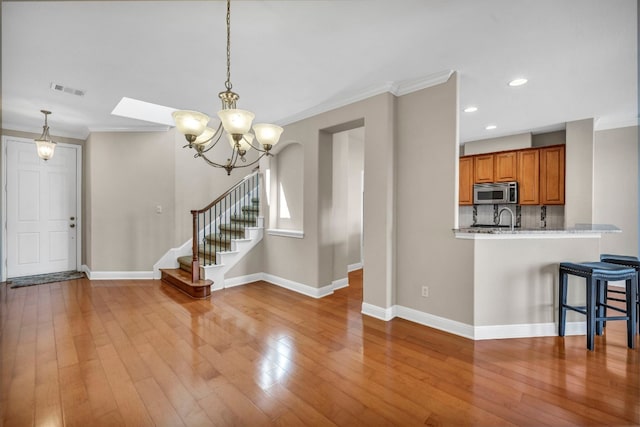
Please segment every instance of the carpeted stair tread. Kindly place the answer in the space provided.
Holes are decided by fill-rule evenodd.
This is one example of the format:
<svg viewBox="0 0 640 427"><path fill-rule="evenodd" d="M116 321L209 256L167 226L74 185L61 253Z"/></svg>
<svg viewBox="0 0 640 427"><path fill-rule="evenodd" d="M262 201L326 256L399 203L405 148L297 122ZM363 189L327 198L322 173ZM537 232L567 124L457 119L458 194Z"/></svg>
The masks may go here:
<svg viewBox="0 0 640 427"><path fill-rule="evenodd" d="M235 222L249 224L252 226L256 226L258 217L256 215L252 214L244 214L242 215L232 215L231 218L231 222L233 223Z"/></svg>

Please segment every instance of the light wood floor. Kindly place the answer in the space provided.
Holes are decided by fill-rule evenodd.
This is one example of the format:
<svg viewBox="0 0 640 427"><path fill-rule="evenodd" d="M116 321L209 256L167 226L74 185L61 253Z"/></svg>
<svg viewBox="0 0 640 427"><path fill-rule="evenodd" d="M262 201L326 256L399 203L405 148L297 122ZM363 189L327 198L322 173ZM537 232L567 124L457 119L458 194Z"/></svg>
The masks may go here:
<svg viewBox="0 0 640 427"><path fill-rule="evenodd" d="M16 289L1 285L1 419L5 426L194 425L364 425L368 426L389 425L640 425L640 349L627 350L623 322L609 322L605 337L597 337L595 353L586 351L584 337L472 341L402 320L384 322L361 315L361 272L350 275L350 287L318 301L262 282L215 292L210 300L194 301L156 281L74 281Z"/></svg>

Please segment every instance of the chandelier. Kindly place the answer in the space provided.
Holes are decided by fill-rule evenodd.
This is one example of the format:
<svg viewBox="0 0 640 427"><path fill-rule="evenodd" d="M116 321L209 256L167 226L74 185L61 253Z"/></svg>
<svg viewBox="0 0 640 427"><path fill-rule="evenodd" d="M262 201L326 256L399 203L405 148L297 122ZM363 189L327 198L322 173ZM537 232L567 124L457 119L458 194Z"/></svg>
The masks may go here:
<svg viewBox="0 0 640 427"><path fill-rule="evenodd" d="M222 103L222 108L217 114L221 122L215 130L208 126L210 117L200 112L187 110L179 110L172 113L177 128L185 137L188 143L183 148L190 148L195 150L194 158L200 157L211 166L225 169L228 176L234 168L248 167L254 164L266 155L271 155L270 150L278 142L283 129L277 125L263 123L251 125L255 116L252 112L236 108L236 102L239 98L238 94L232 91L230 71L231 66L230 57L230 0L227 0L226 21L227 38L226 51L226 73L225 90L218 95ZM217 163L208 158L206 154L215 147L221 139L226 139L231 147L231 155L224 164ZM254 161L247 164L245 156L250 149L254 149L262 154ZM256 139L260 146L254 144Z"/></svg>
<svg viewBox="0 0 640 427"><path fill-rule="evenodd" d="M44 123L42 135L38 138L34 140L36 144L37 152L38 156L42 159L46 161L52 158L54 154L56 143L52 141L49 133L49 128L47 120L48 115L52 112L45 110L40 110L45 116L45 121Z"/></svg>

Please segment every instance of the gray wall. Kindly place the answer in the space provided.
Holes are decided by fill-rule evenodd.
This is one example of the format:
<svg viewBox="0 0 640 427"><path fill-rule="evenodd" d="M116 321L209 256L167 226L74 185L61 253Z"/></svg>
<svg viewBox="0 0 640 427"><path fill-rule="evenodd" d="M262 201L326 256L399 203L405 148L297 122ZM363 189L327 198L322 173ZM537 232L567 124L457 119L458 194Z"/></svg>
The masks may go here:
<svg viewBox="0 0 640 427"><path fill-rule="evenodd" d="M87 231L85 241L86 265L93 271L150 271L153 265L170 246L174 238L174 204L173 135L165 132L128 134L122 133L94 133L87 139L85 154L85 193L91 196L85 200L85 220ZM162 206L162 214L155 213L157 206Z"/></svg>
<svg viewBox="0 0 640 427"><path fill-rule="evenodd" d="M362 211L362 200L363 196L362 189L362 174L364 166L364 128L359 128L348 132L349 137L348 158L347 170L349 174L348 178L347 237L347 264L350 265L361 263Z"/></svg>
<svg viewBox="0 0 640 427"><path fill-rule="evenodd" d="M622 233L602 235L601 249L602 253L614 253L638 256L638 126L622 128L595 132L594 179L594 222L599 223L614 224L622 229Z"/></svg>
<svg viewBox="0 0 640 427"><path fill-rule="evenodd" d="M457 75L453 75L446 83L400 97L397 102L398 155L397 160L397 304L424 312L469 324L473 323L473 241L455 239L453 232L458 207L456 194L458 158L457 124L458 118L457 91ZM430 296L426 299L421 297L421 286L428 286ZM365 271L370 267L367 260Z"/></svg>
<svg viewBox="0 0 640 427"><path fill-rule="evenodd" d="M215 169L207 165L200 159L193 159L194 151L181 148L185 142L182 136L173 130L166 132L137 133L101 132L91 134L84 146L83 173L84 217L83 262L93 271L151 271L154 263L169 249L181 245L191 237L192 223L190 210L202 208L242 178L249 170L235 170L229 178L222 169ZM162 206L162 213L156 213L157 206Z"/></svg>
<svg viewBox="0 0 640 427"><path fill-rule="evenodd" d="M463 155L469 155L494 152L530 148L532 145L532 136L531 132L500 137L466 142L463 148Z"/></svg>
<svg viewBox="0 0 640 427"><path fill-rule="evenodd" d="M582 223L588 224L593 223L593 191L594 179L593 175L594 165L594 119L586 119L566 123L565 181L565 225L569 227Z"/></svg>
<svg viewBox="0 0 640 427"><path fill-rule="evenodd" d="M476 240L475 261L474 268L475 272L474 285L475 292L474 315L473 326L542 324L553 323L557 318L557 307L558 263L562 261L579 262L598 259L600 239L596 237L574 236L554 236L550 238L534 239L498 239ZM573 276L569 278L569 302L585 301L584 280ZM584 316L569 312L568 321L584 320Z"/></svg>
<svg viewBox="0 0 640 427"><path fill-rule="evenodd" d="M395 244L395 147L394 116L395 96L386 93L285 126L284 139L301 143L304 150L303 170L304 174L304 239L298 239L267 235L265 239L265 272L314 287L328 286L333 281L333 245L331 228L332 184L332 134L365 125L364 145L365 203L364 233L366 237L364 283L364 301L379 307L389 307L393 304Z"/></svg>

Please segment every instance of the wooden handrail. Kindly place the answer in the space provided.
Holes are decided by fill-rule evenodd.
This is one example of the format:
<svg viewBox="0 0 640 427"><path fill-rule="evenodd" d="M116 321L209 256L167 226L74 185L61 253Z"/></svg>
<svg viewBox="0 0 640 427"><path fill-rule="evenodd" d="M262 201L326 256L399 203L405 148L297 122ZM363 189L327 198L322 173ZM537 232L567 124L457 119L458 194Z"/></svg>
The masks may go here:
<svg viewBox="0 0 640 427"><path fill-rule="evenodd" d="M260 172L256 171L251 174L246 176L240 181L234 185L223 194L216 199L204 208L197 210L191 210L192 215L196 215L204 212L210 209L216 204L222 200L238 187L244 182L250 178L258 174Z"/></svg>

